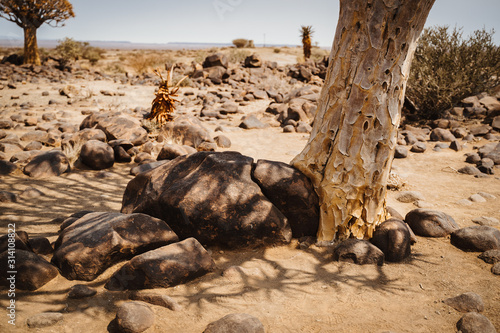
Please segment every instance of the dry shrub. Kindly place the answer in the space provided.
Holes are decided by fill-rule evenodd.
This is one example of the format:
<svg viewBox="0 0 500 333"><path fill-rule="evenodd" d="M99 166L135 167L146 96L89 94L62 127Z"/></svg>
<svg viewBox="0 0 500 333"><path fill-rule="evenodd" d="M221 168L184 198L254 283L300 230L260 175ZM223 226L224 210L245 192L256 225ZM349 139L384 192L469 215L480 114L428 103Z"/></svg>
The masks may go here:
<svg viewBox="0 0 500 333"><path fill-rule="evenodd" d="M239 63L243 61L249 56L252 54L251 52L247 50L231 49L227 53L228 61L232 63Z"/></svg>
<svg viewBox="0 0 500 333"><path fill-rule="evenodd" d="M151 52L141 51L139 52L135 52L131 54L127 57L127 65L131 67L137 74L141 74L145 73L150 72L155 68L162 67L166 64L175 64L176 59L168 52Z"/></svg>
<svg viewBox="0 0 500 333"><path fill-rule="evenodd" d="M435 119L441 117L445 111L453 107L463 98L483 92L489 92L496 86L500 84L500 47L493 44L493 37L494 31L487 32L484 28L476 31L466 39L463 38L461 29L454 28L451 32L447 26L437 26L424 30L415 53L407 89L407 96L418 107L417 116L424 119Z"/></svg>

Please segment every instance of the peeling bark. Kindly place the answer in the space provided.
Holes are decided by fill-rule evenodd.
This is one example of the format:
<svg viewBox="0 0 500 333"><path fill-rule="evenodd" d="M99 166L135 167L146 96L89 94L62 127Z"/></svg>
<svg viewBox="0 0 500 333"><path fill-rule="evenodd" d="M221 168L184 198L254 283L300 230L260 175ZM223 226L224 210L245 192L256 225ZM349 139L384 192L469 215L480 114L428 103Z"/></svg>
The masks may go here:
<svg viewBox="0 0 500 333"><path fill-rule="evenodd" d="M292 161L293 165L307 175L312 181L319 196L321 213L318 240L328 242L352 237L361 238L371 238L374 230L386 217L385 207L386 186L393 158L401 112L410 66L418 38L423 28L429 12L435 0L340 0L340 16L331 53L327 76L323 87L311 137L303 151Z"/></svg>
<svg viewBox="0 0 500 333"><path fill-rule="evenodd" d="M37 43L37 39L36 34L37 30L36 26L28 25L24 27L24 61L23 59L24 64L28 64L41 65L41 61L39 55Z"/></svg>

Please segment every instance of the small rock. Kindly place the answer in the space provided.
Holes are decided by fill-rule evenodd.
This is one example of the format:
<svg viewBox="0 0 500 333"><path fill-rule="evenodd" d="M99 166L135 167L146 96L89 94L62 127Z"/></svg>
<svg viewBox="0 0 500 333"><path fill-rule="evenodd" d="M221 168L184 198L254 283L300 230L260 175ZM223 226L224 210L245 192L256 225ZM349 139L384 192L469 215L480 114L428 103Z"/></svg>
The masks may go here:
<svg viewBox="0 0 500 333"><path fill-rule="evenodd" d="M500 262L498 262L494 264L491 270L493 274L498 275L500 275Z"/></svg>
<svg viewBox="0 0 500 333"><path fill-rule="evenodd" d="M426 209L419 208L411 211L406 215L405 220L416 235L427 237L444 237L459 228L458 226L452 217L442 212Z"/></svg>
<svg viewBox="0 0 500 333"><path fill-rule="evenodd" d="M466 313L469 312L482 312L484 309L484 303L480 295L470 292L465 293L452 298L445 299L443 302L458 311Z"/></svg>
<svg viewBox="0 0 500 333"><path fill-rule="evenodd" d="M30 328L41 328L55 325L56 324L63 320L63 316L61 313L55 312L45 312L47 313L42 313L34 316L27 319L27 326Z"/></svg>
<svg viewBox="0 0 500 333"><path fill-rule="evenodd" d="M472 164L476 164L481 161L481 158L479 154L477 153L469 153L467 154L466 155L466 162Z"/></svg>
<svg viewBox="0 0 500 333"><path fill-rule="evenodd" d="M478 192L477 194L488 200L492 199L492 200L496 199L496 196L493 195L489 193L483 192Z"/></svg>
<svg viewBox="0 0 500 333"><path fill-rule="evenodd" d="M265 331L263 324L259 320L259 319L248 314L241 313L239 314L231 314L224 317L216 321L209 324L206 328L203 333L227 333L231 332L252 333L264 333Z"/></svg>
<svg viewBox="0 0 500 333"><path fill-rule="evenodd" d="M115 320L118 327L122 332L131 333L138 333L143 332L149 328L153 325L155 320L155 316L153 312L147 304L143 302L135 301L127 302L121 305L118 310L116 316Z"/></svg>
<svg viewBox="0 0 500 333"><path fill-rule="evenodd" d="M458 140L453 140L455 141L452 141L449 147L451 149L457 151L457 152L462 150L462 146Z"/></svg>
<svg viewBox="0 0 500 333"><path fill-rule="evenodd" d="M17 202L17 195L11 192L5 191L0 191L0 202Z"/></svg>
<svg viewBox="0 0 500 333"><path fill-rule="evenodd" d="M48 239L44 237L37 237L29 239L29 243L34 253L43 255L47 255L51 254L55 251L54 250Z"/></svg>
<svg viewBox="0 0 500 333"><path fill-rule="evenodd" d="M251 115L247 117L243 120L243 122L238 126L245 129L261 129L269 127L267 126L269 125L262 123L255 115Z"/></svg>
<svg viewBox="0 0 500 333"><path fill-rule="evenodd" d="M450 142L455 141L455 137L449 130L440 128L435 128L430 134L430 139L431 141L435 141Z"/></svg>
<svg viewBox="0 0 500 333"><path fill-rule="evenodd" d="M231 146L231 140L227 137L223 135L219 135L215 137L214 140L218 146L218 147L223 148L230 148Z"/></svg>
<svg viewBox="0 0 500 333"><path fill-rule="evenodd" d="M30 187L25 188L23 192L20 195L21 198L26 199L32 199L40 197L45 195L43 192L33 187L29 186Z"/></svg>
<svg viewBox="0 0 500 333"><path fill-rule="evenodd" d="M479 225L492 226L496 226L500 224L500 221L497 219L493 217L489 217L481 216L481 217L473 219L472 221L477 224Z"/></svg>
<svg viewBox="0 0 500 333"><path fill-rule="evenodd" d="M286 133L291 133L295 132L295 127L292 125L287 125L283 127L283 132Z"/></svg>
<svg viewBox="0 0 500 333"><path fill-rule="evenodd" d="M474 312L469 312L460 319L457 324L457 329L463 333L497 333L496 329L488 318L478 313Z"/></svg>
<svg viewBox="0 0 500 333"><path fill-rule="evenodd" d="M69 292L68 294L68 298L75 299L79 299L94 296L97 292L96 290L85 285L78 284L71 287Z"/></svg>
<svg viewBox="0 0 500 333"><path fill-rule="evenodd" d="M395 158L406 158L408 155L408 149L404 146L397 146L395 150Z"/></svg>
<svg viewBox="0 0 500 333"><path fill-rule="evenodd" d="M451 244L459 248L464 251L483 252L494 249L500 249L500 232L498 229L488 226L471 226L454 231L451 235Z"/></svg>
<svg viewBox="0 0 500 333"><path fill-rule="evenodd" d="M473 204L470 200L466 199L462 199L456 202L456 204L460 206L464 206L469 207L467 206L472 206Z"/></svg>
<svg viewBox="0 0 500 333"><path fill-rule="evenodd" d="M135 291L130 294L129 298L132 300L142 301L151 304L167 308L173 311L179 311L183 308L172 298L166 295L160 295L145 291Z"/></svg>
<svg viewBox="0 0 500 333"><path fill-rule="evenodd" d="M457 170L459 171L458 172L462 174L471 175L476 175L481 174L481 172L477 167L473 166L466 166Z"/></svg>
<svg viewBox="0 0 500 333"><path fill-rule="evenodd" d="M424 153L426 151L427 147L425 143L421 142L418 142L414 144L410 150L411 152L418 153Z"/></svg>
<svg viewBox="0 0 500 333"><path fill-rule="evenodd" d="M335 248L333 256L333 260L338 261L345 261L350 262L361 265L370 264L376 264L380 266L383 265L384 259L384 253L378 248L372 244L367 241L363 240L355 239L349 239L342 242Z"/></svg>
<svg viewBox="0 0 500 333"><path fill-rule="evenodd" d="M486 199L482 196L478 194L475 194L469 197L469 199L470 201L478 203L482 203L486 202Z"/></svg>
<svg viewBox="0 0 500 333"><path fill-rule="evenodd" d="M500 249L492 249L494 250L489 250L479 255L478 258L482 259L484 261L489 264L495 264L499 262L500 262Z"/></svg>
<svg viewBox="0 0 500 333"><path fill-rule="evenodd" d="M420 200L425 200L423 196L420 192L414 191L403 191L398 194L396 198L399 201L405 203L413 203Z"/></svg>

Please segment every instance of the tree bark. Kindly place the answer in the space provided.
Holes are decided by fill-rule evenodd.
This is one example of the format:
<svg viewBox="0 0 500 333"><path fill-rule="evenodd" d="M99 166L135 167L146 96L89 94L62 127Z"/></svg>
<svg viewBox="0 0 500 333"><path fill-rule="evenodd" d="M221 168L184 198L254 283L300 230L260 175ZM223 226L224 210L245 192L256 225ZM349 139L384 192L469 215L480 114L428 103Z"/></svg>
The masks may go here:
<svg viewBox="0 0 500 333"><path fill-rule="evenodd" d="M28 64L41 65L41 61L39 55L37 43L37 39L36 35L37 29L35 26L29 25L24 26L24 61L23 59L24 64Z"/></svg>
<svg viewBox="0 0 500 333"><path fill-rule="evenodd" d="M435 0L340 0L340 16L331 53L327 76L322 90L311 136L305 148L291 163L306 174L312 181L319 196L321 213L318 240L330 242L351 237L362 238L371 238L376 226L386 219L385 207L386 186L393 159L401 111L411 62L419 36Z"/></svg>

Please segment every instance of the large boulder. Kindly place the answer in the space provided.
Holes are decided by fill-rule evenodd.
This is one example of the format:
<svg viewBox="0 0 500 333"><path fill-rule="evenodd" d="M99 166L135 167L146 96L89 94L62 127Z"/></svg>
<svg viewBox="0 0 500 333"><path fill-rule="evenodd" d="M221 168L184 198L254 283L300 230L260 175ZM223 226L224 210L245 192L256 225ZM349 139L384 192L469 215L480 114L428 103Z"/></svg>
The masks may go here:
<svg viewBox="0 0 500 333"><path fill-rule="evenodd" d="M228 67L229 62L225 54L220 53L216 53L206 57L203 63L203 68L208 68L218 66L224 67L226 70Z"/></svg>
<svg viewBox="0 0 500 333"><path fill-rule="evenodd" d="M6 251L0 254L0 267L3 267L0 271L0 285L10 288L14 285L13 289L28 290L32 291L38 289L52 280L59 274L57 268L52 265L44 259L36 254L30 251L21 250L17 249L14 254L15 260L15 267L10 270L8 264L12 253ZM12 275L9 271L15 271L18 272Z"/></svg>
<svg viewBox="0 0 500 333"><path fill-rule="evenodd" d="M451 234L451 244L465 251L480 252L484 252L489 250L500 249L500 231L494 227L486 226L472 226L457 230Z"/></svg>
<svg viewBox="0 0 500 333"><path fill-rule="evenodd" d="M255 54L249 55L251 56L246 57L244 63L245 67L252 68L258 68L262 66L262 61L259 55Z"/></svg>
<svg viewBox="0 0 500 333"><path fill-rule="evenodd" d="M96 212L86 214L82 217L65 224L65 228L61 232L55 244L55 251L52 261L61 271L62 275L71 280L81 280L90 281L94 279L105 270L117 262L131 258L135 255L178 241L177 236L164 221L142 214L123 215L119 213Z"/></svg>
<svg viewBox="0 0 500 333"><path fill-rule="evenodd" d="M430 134L430 139L431 141L435 141L450 142L455 141L455 137L449 130L440 128L435 128Z"/></svg>
<svg viewBox="0 0 500 333"><path fill-rule="evenodd" d="M113 149L106 143L101 141L95 140L89 140L82 146L80 154L80 159L82 163L91 168L95 170L101 170L105 169L110 168L114 165L115 159L115 153Z"/></svg>
<svg viewBox="0 0 500 333"><path fill-rule="evenodd" d="M258 160L254 169L253 178L261 188L264 195L286 216L291 227L294 238L300 238L306 236L316 236L319 224L319 199L309 179L302 173L296 169L285 163L265 160Z"/></svg>
<svg viewBox="0 0 500 333"><path fill-rule="evenodd" d="M62 151L54 150L52 151L46 152L35 156L24 168L24 173L29 176L35 178L47 178L55 176L59 176L70 169L70 165L68 160L65 154Z"/></svg>
<svg viewBox="0 0 500 333"><path fill-rule="evenodd" d="M167 122L162 128L161 134L166 138L171 140L176 143L189 146L196 148L204 142L213 142L210 132L204 127L199 119L192 117L182 116L177 118L172 122Z"/></svg>
<svg viewBox="0 0 500 333"><path fill-rule="evenodd" d="M451 216L442 212L438 211L420 208L411 211L405 216L405 221L411 228L414 233L419 236L430 237L444 237L448 235L459 228L459 227Z"/></svg>
<svg viewBox="0 0 500 333"><path fill-rule="evenodd" d="M410 256L411 252L411 235L408 226L402 221L396 219L392 219L384 222L379 225L373 235L371 242L383 252L387 261L392 262L400 262Z"/></svg>
<svg viewBox="0 0 500 333"><path fill-rule="evenodd" d="M204 275L214 269L215 264L210 255L196 239L189 238L184 241L162 247L136 256L115 273L107 283L105 287L110 290L131 290L161 288L166 288L175 286L187 282Z"/></svg>
<svg viewBox="0 0 500 333"><path fill-rule="evenodd" d="M122 213L143 213L163 219L182 238L194 237L204 244L218 244L230 247L240 247L248 245L289 242L292 236L290 226L287 219L280 210L267 199L260 188L252 179L253 159L234 152L215 153L211 152L200 152L186 156L179 157L154 169L140 174L127 185L123 199Z"/></svg>
<svg viewBox="0 0 500 333"><path fill-rule="evenodd" d="M137 146L141 145L147 142L148 137L148 133L141 125L139 121L134 118L122 114L104 113L101 114L93 113L84 119L80 126L81 130L88 128L96 128L102 130L106 135L108 141L123 139L128 141Z"/></svg>

